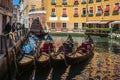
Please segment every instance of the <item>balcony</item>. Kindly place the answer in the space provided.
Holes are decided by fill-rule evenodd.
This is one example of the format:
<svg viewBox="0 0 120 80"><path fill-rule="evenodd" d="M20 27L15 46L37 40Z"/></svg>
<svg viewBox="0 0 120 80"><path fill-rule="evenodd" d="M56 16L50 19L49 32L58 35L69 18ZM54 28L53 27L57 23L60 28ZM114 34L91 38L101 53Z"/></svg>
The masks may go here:
<svg viewBox="0 0 120 80"><path fill-rule="evenodd" d="M81 17L86 17L86 14L82 14Z"/></svg>
<svg viewBox="0 0 120 80"><path fill-rule="evenodd" d="M89 13L88 16L91 17L93 16L93 13Z"/></svg>
<svg viewBox="0 0 120 80"><path fill-rule="evenodd" d="M101 16L103 14L101 13L96 13L96 16Z"/></svg>
<svg viewBox="0 0 120 80"><path fill-rule="evenodd" d="M79 15L78 14L74 14L74 17L79 17Z"/></svg>
<svg viewBox="0 0 120 80"><path fill-rule="evenodd" d="M96 0L96 2L101 2L101 0Z"/></svg>
<svg viewBox="0 0 120 80"><path fill-rule="evenodd" d="M86 4L85 0L84 2L80 3L82 4Z"/></svg>
<svg viewBox="0 0 120 80"><path fill-rule="evenodd" d="M73 3L75 4L73 5L79 5L78 1Z"/></svg>
<svg viewBox="0 0 120 80"><path fill-rule="evenodd" d="M51 17L56 17L56 15L51 15Z"/></svg>
<svg viewBox="0 0 120 80"><path fill-rule="evenodd" d="M67 5L67 2L65 2L61 4L66 5Z"/></svg>
<svg viewBox="0 0 120 80"><path fill-rule="evenodd" d="M67 17L67 14L62 14L62 17Z"/></svg>
<svg viewBox="0 0 120 80"><path fill-rule="evenodd" d="M119 11L113 11L113 15L119 15Z"/></svg>
<svg viewBox="0 0 120 80"><path fill-rule="evenodd" d="M93 0L89 0L89 3L93 3Z"/></svg>
<svg viewBox="0 0 120 80"><path fill-rule="evenodd" d="M56 3L54 2L52 2L51 5L56 5Z"/></svg>
<svg viewBox="0 0 120 80"><path fill-rule="evenodd" d="M104 16L108 16L110 13L109 12L105 12L104 15Z"/></svg>

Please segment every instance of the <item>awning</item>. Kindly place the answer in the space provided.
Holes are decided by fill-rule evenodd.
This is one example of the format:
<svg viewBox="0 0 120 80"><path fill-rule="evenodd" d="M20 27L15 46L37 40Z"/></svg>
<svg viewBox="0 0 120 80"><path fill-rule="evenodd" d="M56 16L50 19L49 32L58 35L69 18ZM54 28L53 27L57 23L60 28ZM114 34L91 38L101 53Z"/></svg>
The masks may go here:
<svg viewBox="0 0 120 80"><path fill-rule="evenodd" d="M110 7L108 6L106 6L105 11L109 11L110 9Z"/></svg>
<svg viewBox="0 0 120 80"><path fill-rule="evenodd" d="M120 24L120 21L113 21L112 24Z"/></svg>
<svg viewBox="0 0 120 80"><path fill-rule="evenodd" d="M119 9L119 5L115 5L114 10L114 11L118 11Z"/></svg>
<svg viewBox="0 0 120 80"><path fill-rule="evenodd" d="M86 24L96 24L100 22L101 21L90 21L86 22Z"/></svg>
<svg viewBox="0 0 120 80"><path fill-rule="evenodd" d="M99 24L106 24L110 21L100 21Z"/></svg>

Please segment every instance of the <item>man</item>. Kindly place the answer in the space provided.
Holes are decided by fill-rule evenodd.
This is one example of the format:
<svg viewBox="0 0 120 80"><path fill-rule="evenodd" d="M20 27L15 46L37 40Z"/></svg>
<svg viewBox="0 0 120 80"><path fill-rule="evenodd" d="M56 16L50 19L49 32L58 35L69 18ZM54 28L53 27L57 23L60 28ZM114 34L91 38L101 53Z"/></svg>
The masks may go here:
<svg viewBox="0 0 120 80"><path fill-rule="evenodd" d="M64 44L63 42L63 51L65 51L67 53L72 52L73 48L73 45L71 41L70 40L69 38Z"/></svg>

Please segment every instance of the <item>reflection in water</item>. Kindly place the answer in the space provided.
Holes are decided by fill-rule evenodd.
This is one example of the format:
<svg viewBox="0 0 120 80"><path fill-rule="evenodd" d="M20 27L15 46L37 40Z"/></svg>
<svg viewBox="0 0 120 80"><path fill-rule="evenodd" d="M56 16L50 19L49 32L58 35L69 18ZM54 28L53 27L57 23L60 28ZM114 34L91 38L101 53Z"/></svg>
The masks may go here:
<svg viewBox="0 0 120 80"><path fill-rule="evenodd" d="M119 46L120 42L119 41L111 40L108 39L103 37L96 37L92 36L93 39L95 44L95 50L93 58L92 58L89 60L88 61L73 65L68 69L66 68L68 67L64 67L54 68L53 69L51 76L52 80L72 80L72 78L74 78L73 80L119 80L120 78L120 61L119 63L120 59L120 44ZM48 70L46 71L40 71L37 73L36 74L36 78L35 80L45 80L48 76L50 72L50 70L44 69L42 70ZM67 36L61 36L63 37L57 36L52 36L54 41L55 41L55 46L59 47L67 38ZM85 37L79 36L73 36L74 41L79 43L80 44L85 41ZM64 76L66 76L65 78L67 79L60 79L64 77ZM116 53L114 54L109 54L111 53ZM66 71L69 70L69 72ZM67 73L67 75L64 74ZM23 80L22 78L21 80ZM26 80L28 80L27 78ZM43 78L44 76L44 79Z"/></svg>
<svg viewBox="0 0 120 80"><path fill-rule="evenodd" d="M116 54L120 53L120 44L119 46L120 42L120 41L110 40L108 38L102 37L98 37L92 36L92 37L94 41L95 46L95 50L100 53L102 52L106 53L107 52L117 53ZM63 37L57 36L52 36L54 41L55 41L56 46L59 47L67 38L67 36L61 36ZM85 41L85 37L79 36L73 36L73 39L74 41L79 43L80 44Z"/></svg>

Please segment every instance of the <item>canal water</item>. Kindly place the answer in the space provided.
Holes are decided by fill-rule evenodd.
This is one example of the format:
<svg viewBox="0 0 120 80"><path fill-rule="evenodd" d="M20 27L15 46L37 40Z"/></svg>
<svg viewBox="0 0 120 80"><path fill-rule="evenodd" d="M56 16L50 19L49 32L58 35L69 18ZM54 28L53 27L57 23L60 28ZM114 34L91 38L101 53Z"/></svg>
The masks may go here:
<svg viewBox="0 0 120 80"><path fill-rule="evenodd" d="M92 58L87 61L81 63L66 67L61 67L49 69L44 69L38 72L36 72L35 80L47 80L47 79L49 76L51 80L120 80L120 42L119 40L115 40L109 39L105 37L102 37L92 36L92 38L94 41L95 46L94 55ZM66 40L67 36L68 35L64 36L57 35L59 36L50 35L52 36L54 41L55 41L56 46L59 46ZM80 35L76 35L78 36L73 36L74 41L79 43L80 44L86 40L86 36ZM24 74L23 75L20 79L21 80L29 80L31 75L31 72L28 72Z"/></svg>

